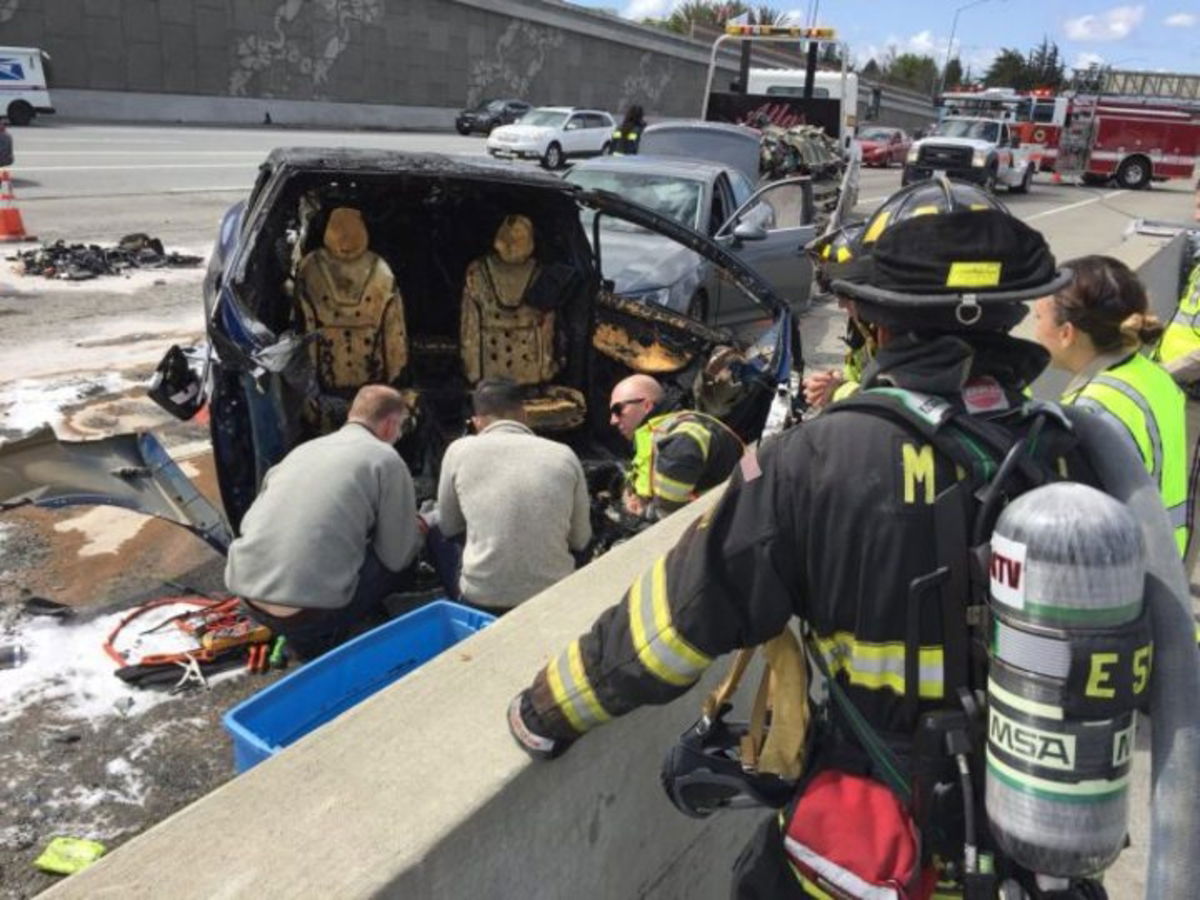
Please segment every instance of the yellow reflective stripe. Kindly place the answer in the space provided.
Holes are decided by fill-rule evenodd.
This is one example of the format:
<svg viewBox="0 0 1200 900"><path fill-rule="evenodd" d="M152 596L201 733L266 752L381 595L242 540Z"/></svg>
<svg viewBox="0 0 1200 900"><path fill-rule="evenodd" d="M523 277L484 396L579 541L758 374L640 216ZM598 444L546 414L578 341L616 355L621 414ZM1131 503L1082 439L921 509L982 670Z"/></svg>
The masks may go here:
<svg viewBox="0 0 1200 900"><path fill-rule="evenodd" d="M836 259L838 263L844 263L852 258L852 253L848 247L842 246L837 248Z"/></svg>
<svg viewBox="0 0 1200 900"><path fill-rule="evenodd" d="M890 210L879 212L871 223L863 237L863 243L871 243L875 241L887 226L891 214Z"/></svg>
<svg viewBox="0 0 1200 900"><path fill-rule="evenodd" d="M711 441L711 434L707 428L700 423L690 422L684 422L669 430L667 437L679 434L686 435L695 441L699 446L703 455L707 457Z"/></svg>
<svg viewBox="0 0 1200 900"><path fill-rule="evenodd" d="M677 686L685 686L693 683L711 662L711 658L698 651L679 635L671 620L666 588L665 558L660 558L629 590L629 613L634 649L643 666L662 681Z"/></svg>
<svg viewBox="0 0 1200 900"><path fill-rule="evenodd" d="M888 689L900 695L904 695L906 686L905 673L906 648L904 641L888 642L872 642L858 641L850 632L838 632L831 636L818 638L818 644L833 673L843 672L852 685L868 689ZM940 699L944 697L944 652L940 646L919 647L918 656L918 694L921 699Z"/></svg>
<svg viewBox="0 0 1200 900"><path fill-rule="evenodd" d="M561 668L563 660L562 654L548 665L546 671L547 679L554 701L566 717L571 725L577 732L582 733L587 730L582 719L571 700L564 685Z"/></svg>
<svg viewBox="0 0 1200 900"><path fill-rule="evenodd" d="M910 214L910 217L914 217L938 213L939 209L937 205L931 204L919 206L913 209Z"/></svg>
<svg viewBox="0 0 1200 900"><path fill-rule="evenodd" d="M568 647L569 669L574 683L588 711L589 727L608 721L611 717L600 703L587 677L583 663L582 654L578 638Z"/></svg>
<svg viewBox="0 0 1200 900"><path fill-rule="evenodd" d="M654 472L652 478L653 496L661 498L670 502L686 502L692 499L695 486L666 476L659 472Z"/></svg>
<svg viewBox="0 0 1200 900"><path fill-rule="evenodd" d="M609 720L611 716L600 703L587 677L582 658L582 654L578 638L547 667L547 679L554 699L574 729L582 733Z"/></svg>

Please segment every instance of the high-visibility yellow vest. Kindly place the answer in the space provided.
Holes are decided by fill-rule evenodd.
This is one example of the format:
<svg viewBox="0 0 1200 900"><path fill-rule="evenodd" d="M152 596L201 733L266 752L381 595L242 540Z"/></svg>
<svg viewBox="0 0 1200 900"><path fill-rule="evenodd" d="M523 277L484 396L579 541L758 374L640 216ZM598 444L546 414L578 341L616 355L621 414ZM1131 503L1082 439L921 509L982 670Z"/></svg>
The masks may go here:
<svg viewBox="0 0 1200 900"><path fill-rule="evenodd" d="M1169 374L1157 364L1136 352L1126 360L1093 377L1083 388L1064 396L1064 403L1100 407L1118 419L1135 441L1147 470L1157 484L1173 525L1177 544L1182 555L1187 543L1188 525L1186 514L1188 455L1186 437L1185 397Z"/></svg>
<svg viewBox="0 0 1200 900"><path fill-rule="evenodd" d="M1175 313L1165 331L1155 356L1162 362L1170 362L1200 349L1200 264L1196 264L1193 268Z"/></svg>

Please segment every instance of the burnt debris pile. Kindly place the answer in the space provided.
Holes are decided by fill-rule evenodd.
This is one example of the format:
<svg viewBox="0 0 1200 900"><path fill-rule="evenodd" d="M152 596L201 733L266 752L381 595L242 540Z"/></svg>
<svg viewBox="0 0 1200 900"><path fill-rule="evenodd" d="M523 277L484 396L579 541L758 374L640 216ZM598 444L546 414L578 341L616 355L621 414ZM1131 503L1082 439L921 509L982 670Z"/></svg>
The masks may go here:
<svg viewBox="0 0 1200 900"><path fill-rule="evenodd" d="M199 266L204 262L201 256L167 252L160 240L142 232L123 236L116 245L107 247L95 244L70 244L60 240L26 251L20 251L9 257L9 261L16 261L25 275L73 281L86 280L106 275L121 275L132 269L182 268Z"/></svg>

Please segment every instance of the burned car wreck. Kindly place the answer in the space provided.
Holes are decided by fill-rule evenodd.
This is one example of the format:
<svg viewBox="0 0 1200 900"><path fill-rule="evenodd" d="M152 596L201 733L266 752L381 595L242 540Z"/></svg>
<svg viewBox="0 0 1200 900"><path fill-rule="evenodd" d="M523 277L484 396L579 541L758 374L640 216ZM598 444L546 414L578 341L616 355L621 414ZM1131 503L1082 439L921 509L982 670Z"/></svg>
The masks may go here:
<svg viewBox="0 0 1200 900"><path fill-rule="evenodd" d="M799 336L787 306L758 275L707 237L610 193L584 190L549 175L466 158L382 151L278 149L264 163L250 197L226 212L204 282L208 346L200 355L172 348L160 366L150 396L179 418L192 418L207 402L219 489L228 525L235 532L268 469L299 443L340 426L353 393L365 382L385 382L412 393L415 416L397 446L413 474L419 499L434 496L443 449L465 431L471 388L480 377L506 374L524 387L531 428L576 450L596 495L611 487L612 474L630 450L609 423L608 396L614 383L635 371L655 375L677 401L718 416L747 441L759 438L768 419L791 413L790 376L799 365ZM31 502L54 506L111 502L182 522L217 547L229 538L195 502L143 502L138 498L181 492L171 464L149 435L78 444L54 441L45 432L0 447L0 504ZM734 330L714 329L685 316L615 296L600 275L599 257L580 224L580 208L625 219L674 239L706 257L761 306L762 316ZM77 453L87 453L92 475L47 486L35 473L38 456L56 453L59 476ZM97 484L108 442L120 460L112 491ZM140 467L131 448L142 448L145 459Z"/></svg>

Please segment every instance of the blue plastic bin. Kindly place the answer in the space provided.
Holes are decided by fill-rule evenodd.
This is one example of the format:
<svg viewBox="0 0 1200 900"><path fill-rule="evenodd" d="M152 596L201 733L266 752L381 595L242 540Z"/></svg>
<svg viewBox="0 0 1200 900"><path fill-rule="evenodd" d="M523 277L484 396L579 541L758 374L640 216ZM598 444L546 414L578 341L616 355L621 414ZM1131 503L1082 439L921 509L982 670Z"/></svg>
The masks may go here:
<svg viewBox="0 0 1200 900"><path fill-rule="evenodd" d="M496 617L447 600L437 600L397 618L359 636L312 661L226 712L222 722L233 738L235 768L240 774L392 683L491 622Z"/></svg>

